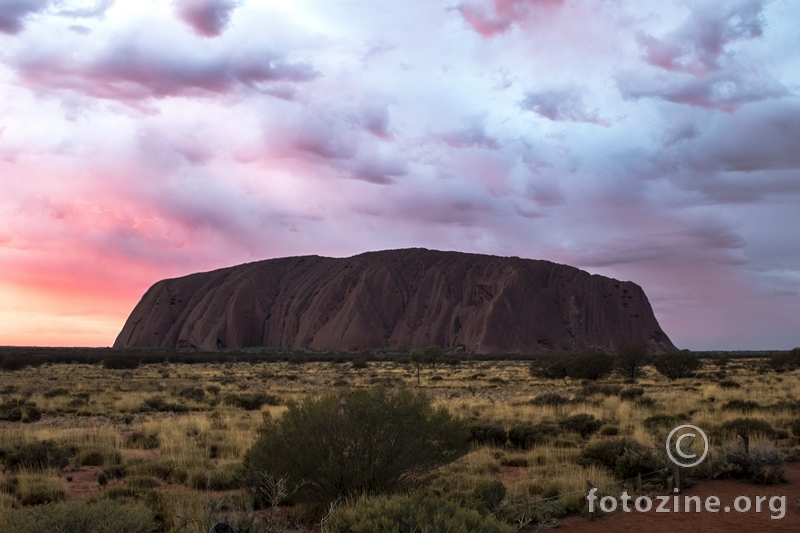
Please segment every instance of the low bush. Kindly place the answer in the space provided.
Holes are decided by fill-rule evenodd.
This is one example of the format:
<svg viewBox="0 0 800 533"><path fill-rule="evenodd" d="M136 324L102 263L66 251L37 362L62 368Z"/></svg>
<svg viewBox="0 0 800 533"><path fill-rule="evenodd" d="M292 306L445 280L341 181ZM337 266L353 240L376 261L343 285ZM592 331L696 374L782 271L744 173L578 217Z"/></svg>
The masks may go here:
<svg viewBox="0 0 800 533"><path fill-rule="evenodd" d="M468 431L463 422L454 418L443 408L434 408L429 397L402 389L393 393L380 386L376 388L332 392L319 398L306 398L300 403L290 403L285 413L277 421L268 420L260 430L258 438L245 456L245 467L266 471L277 477L287 476L292 486L305 482L296 498L319 502L334 501L337 497L393 492L407 487L421 476L460 457L468 451Z"/></svg>
<svg viewBox="0 0 800 533"><path fill-rule="evenodd" d="M16 470L23 468L38 470L53 468L62 469L68 464L71 457L75 454L75 450L61 445L51 440L35 441L17 446L9 450L0 450L0 460L5 467L10 470Z"/></svg>
<svg viewBox="0 0 800 533"><path fill-rule="evenodd" d="M620 399L624 401L634 401L640 398L644 395L644 389L639 387L630 387L625 389L620 392Z"/></svg>
<svg viewBox="0 0 800 533"><path fill-rule="evenodd" d="M80 451L75 457L75 463L81 466L93 466L116 465L120 465L122 462L122 457L119 451L94 448L88 448Z"/></svg>
<svg viewBox="0 0 800 533"><path fill-rule="evenodd" d="M68 396L70 393L68 389L64 388L54 388L56 389L51 389L43 393L43 397L50 399L60 396Z"/></svg>
<svg viewBox="0 0 800 533"><path fill-rule="evenodd" d="M230 394L225 397L225 403L245 410L258 410L264 405L280 405L280 398L276 396L260 392L261 393L245 394Z"/></svg>
<svg viewBox="0 0 800 533"><path fill-rule="evenodd" d="M567 376L573 379L586 379L595 381L611 373L614 368L614 358L610 355L603 352L595 351L586 351L574 355L566 365L566 370Z"/></svg>
<svg viewBox="0 0 800 533"><path fill-rule="evenodd" d="M769 445L756 447L748 454L740 442L720 449L715 455L714 465L716 477L729 478L740 478L763 484L785 483L785 463L782 454L775 446Z"/></svg>
<svg viewBox="0 0 800 533"><path fill-rule="evenodd" d="M563 405L569 403L569 399L557 393L545 393L534 398L531 402L532 405L547 406L556 406Z"/></svg>
<svg viewBox="0 0 800 533"><path fill-rule="evenodd" d="M578 395L582 397L589 397L594 395L605 396L614 396L620 394L622 388L618 385L608 384L602 384L593 382L584 385L578 392Z"/></svg>
<svg viewBox="0 0 800 533"><path fill-rule="evenodd" d="M480 511L484 514L496 511L500 506L506 497L507 493L507 488L500 480L481 480L475 486L472 493L472 497L476 504L476 509Z"/></svg>
<svg viewBox="0 0 800 533"><path fill-rule="evenodd" d="M568 432L579 433L584 439L597 431L603 424L603 422L596 419L593 415L587 414L576 414L560 421L559 425L564 431Z"/></svg>
<svg viewBox="0 0 800 533"><path fill-rule="evenodd" d="M61 502L67 500L67 493L55 477L52 477L48 474L29 474L24 476L24 480L20 482L15 494L20 503L24 506L44 505L44 504Z"/></svg>
<svg viewBox="0 0 800 533"><path fill-rule="evenodd" d="M198 402L202 402L205 398L205 391L200 387L189 387L179 390L177 394L180 397Z"/></svg>
<svg viewBox="0 0 800 533"><path fill-rule="evenodd" d="M138 449L158 449L160 444L157 433L148 433L144 431L138 431L132 433L128 438L125 444L127 448Z"/></svg>
<svg viewBox="0 0 800 533"><path fill-rule="evenodd" d="M679 424L680 420L677 416L664 414L657 414L646 418L643 422L644 427L653 431L660 429L669 428L673 427Z"/></svg>
<svg viewBox="0 0 800 533"><path fill-rule="evenodd" d="M564 379L567 375L567 367L574 356L570 353L565 352L551 355L542 355L535 358L529 365L529 371L532 377L543 379Z"/></svg>
<svg viewBox="0 0 800 533"><path fill-rule="evenodd" d="M147 490L159 487L161 484L159 480L151 476L133 476L125 479L125 487L127 487L134 491L138 491Z"/></svg>
<svg viewBox="0 0 800 533"><path fill-rule="evenodd" d="M474 422L469 427L469 441L472 443L496 446L503 446L508 439L507 433L503 427L496 424L481 422Z"/></svg>
<svg viewBox="0 0 800 533"><path fill-rule="evenodd" d="M727 379L728 380L723 380L718 383L719 386L724 389L737 389L741 388L741 385L737 382L733 380Z"/></svg>
<svg viewBox="0 0 800 533"><path fill-rule="evenodd" d="M761 408L761 406L758 402L749 400L734 399L722 405L721 408L724 411L751 411L756 410Z"/></svg>
<svg viewBox="0 0 800 533"><path fill-rule="evenodd" d="M362 498L352 505L338 509L331 517L327 525L328 529L331 533L408 533L418 531L429 533L479 532L484 533L513 533L516 529L491 517L483 517L477 510L465 508L450 500L415 496L396 496L392 497Z"/></svg>
<svg viewBox="0 0 800 533"><path fill-rule="evenodd" d="M656 470L662 466L659 460L652 451L633 439L623 437L591 441L582 450L579 457L579 463L584 466L594 465L608 468L618 479L627 479L635 476L640 473L644 474Z"/></svg>
<svg viewBox="0 0 800 533"><path fill-rule="evenodd" d="M664 354L659 356L654 359L653 364L657 371L672 381L679 379L693 377L698 369L702 366L702 362L695 356L688 353L679 352L675 353Z"/></svg>
<svg viewBox="0 0 800 533"><path fill-rule="evenodd" d="M41 419L41 411L34 402L30 402L23 399L12 399L0 405L0 420L5 420L11 422L19 422L28 423L37 421Z"/></svg>
<svg viewBox="0 0 800 533"><path fill-rule="evenodd" d="M795 348L790 351L771 355L768 364L770 368L779 373L795 370L800 367L800 348Z"/></svg>
<svg viewBox="0 0 800 533"><path fill-rule="evenodd" d="M508 434L509 443L516 448L527 449L533 446L543 444L548 438L557 436L560 432L559 428L551 424L540 424L536 425L517 425L509 429Z"/></svg>
<svg viewBox="0 0 800 533"><path fill-rule="evenodd" d="M103 366L107 369L135 369L140 366L140 362L137 356L118 355L113 357L108 357L103 360Z"/></svg>
<svg viewBox="0 0 800 533"><path fill-rule="evenodd" d="M146 412L148 411L167 412L185 412L190 411L188 407L184 405L172 402L167 402L162 396L154 396L144 400L139 410Z"/></svg>
<svg viewBox="0 0 800 533"><path fill-rule="evenodd" d="M189 473L187 485L196 490L222 491L235 490L243 487L243 471L239 468L235 466L229 467L219 467L215 469L203 470L197 470Z"/></svg>
<svg viewBox="0 0 800 533"><path fill-rule="evenodd" d="M737 434L748 437L754 435L759 434L771 439L775 437L775 432L773 427L767 422L763 420L752 418L737 418L737 419L726 422L721 425L719 429L721 434Z"/></svg>
<svg viewBox="0 0 800 533"><path fill-rule="evenodd" d="M619 434L619 430L618 426L606 424L601 427L598 432L601 436L615 436Z"/></svg>

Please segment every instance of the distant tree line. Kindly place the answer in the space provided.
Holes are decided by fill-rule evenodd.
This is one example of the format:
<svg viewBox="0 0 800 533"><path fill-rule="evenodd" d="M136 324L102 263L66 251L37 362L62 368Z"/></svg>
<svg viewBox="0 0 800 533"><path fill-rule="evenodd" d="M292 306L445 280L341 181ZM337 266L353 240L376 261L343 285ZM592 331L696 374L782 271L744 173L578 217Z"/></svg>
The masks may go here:
<svg viewBox="0 0 800 533"><path fill-rule="evenodd" d="M622 348L615 353L591 350L587 351L544 354L483 354L449 353L438 345L409 351L379 350L358 352L338 351L333 352L293 350L281 348L252 348L211 352L183 349L172 350L149 348L127 349L101 348L48 348L0 347L0 371L11 371L48 364L77 364L100 365L110 369L133 369L143 365L168 364L205 364L286 362L297 364L312 362L354 363L354 368L364 368L367 362L392 361L397 363L414 365L418 373L424 365L456 365L466 361L531 361L531 375L547 379L561 379L566 378L596 380L616 371L630 381L635 381L644 365L651 364L660 372L671 379L687 376L698 368L701 360L713 359L718 365L735 357L764 358L766 368L779 372L791 371L800 368L800 348L782 352L713 352L689 353L684 351L650 357L642 345L631 344Z"/></svg>
<svg viewBox="0 0 800 533"><path fill-rule="evenodd" d="M530 372L533 377L544 379L571 379L596 381L616 371L632 384L640 376L644 366L652 364L658 372L671 380L692 377L702 365L701 359L690 353L678 352L650 356L642 344L628 344L613 354L595 350L540 355L530 363ZM800 357L797 365L800 367Z"/></svg>

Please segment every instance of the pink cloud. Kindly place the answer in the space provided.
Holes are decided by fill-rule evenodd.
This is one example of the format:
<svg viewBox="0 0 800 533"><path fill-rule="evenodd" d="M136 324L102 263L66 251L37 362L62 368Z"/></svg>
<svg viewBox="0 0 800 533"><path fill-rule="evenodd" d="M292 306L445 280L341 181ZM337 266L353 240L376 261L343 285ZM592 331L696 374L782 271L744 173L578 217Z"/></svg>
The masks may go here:
<svg viewBox="0 0 800 533"><path fill-rule="evenodd" d="M563 0L487 0L489 1L467 2L460 4L457 8L467 24L484 37L493 37L498 34L507 32L513 24L519 24L542 11L563 5Z"/></svg>
<svg viewBox="0 0 800 533"><path fill-rule="evenodd" d="M175 0L174 5L179 18L192 28L195 33L204 37L216 37L222 34L229 22L232 12L239 6L238 2L231 0Z"/></svg>

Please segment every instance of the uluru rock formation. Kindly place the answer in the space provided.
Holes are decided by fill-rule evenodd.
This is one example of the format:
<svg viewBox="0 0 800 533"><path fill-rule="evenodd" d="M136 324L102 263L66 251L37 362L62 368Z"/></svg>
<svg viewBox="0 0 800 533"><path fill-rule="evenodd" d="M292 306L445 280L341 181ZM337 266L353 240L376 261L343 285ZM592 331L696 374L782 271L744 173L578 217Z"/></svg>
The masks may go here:
<svg viewBox="0 0 800 533"><path fill-rule="evenodd" d="M157 282L148 290L133 311L116 340L114 347L198 348L203 350L232 349L259 346L322 350L409 349L437 344L449 350L483 353L527 353L594 348L614 349L631 342L640 342L656 353L676 349L659 325L642 288L631 282L623 282L547 261L420 249L406 249L366 253L348 258L309 256L266 260Z"/></svg>

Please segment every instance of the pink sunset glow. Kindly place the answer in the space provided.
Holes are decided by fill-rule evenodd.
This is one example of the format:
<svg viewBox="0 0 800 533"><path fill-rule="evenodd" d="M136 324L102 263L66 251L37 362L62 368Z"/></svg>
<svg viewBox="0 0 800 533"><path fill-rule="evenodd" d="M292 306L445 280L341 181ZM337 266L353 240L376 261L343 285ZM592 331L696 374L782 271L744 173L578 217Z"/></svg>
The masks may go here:
<svg viewBox="0 0 800 533"><path fill-rule="evenodd" d="M338 3L231 0L12 0L0 3L0 345L109 346L143 292L156 280L261 259L304 254L347 256L370 250L417 247L547 259L643 285L662 327L680 349L785 349L800 345L800 99L800 57L795 51L800 4L778 0L682 1L483 0Z"/></svg>

